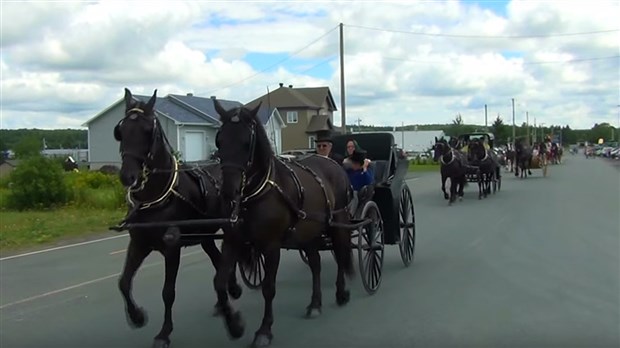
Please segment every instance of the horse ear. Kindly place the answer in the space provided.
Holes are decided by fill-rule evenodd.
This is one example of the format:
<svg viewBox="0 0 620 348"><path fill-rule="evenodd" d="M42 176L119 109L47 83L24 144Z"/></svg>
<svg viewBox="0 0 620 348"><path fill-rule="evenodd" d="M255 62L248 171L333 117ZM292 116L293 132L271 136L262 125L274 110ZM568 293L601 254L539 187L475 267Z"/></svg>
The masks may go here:
<svg viewBox="0 0 620 348"><path fill-rule="evenodd" d="M224 109L217 99L213 99L214 106L216 111L220 117L220 120L223 121L227 120L229 117L227 110Z"/></svg>
<svg viewBox="0 0 620 348"><path fill-rule="evenodd" d="M156 101L156 99L157 89L155 89L153 94L151 98L149 100L145 107L146 110L144 110L146 114L150 114L154 108Z"/></svg>
<svg viewBox="0 0 620 348"><path fill-rule="evenodd" d="M123 89L125 90L124 101L125 99L126 108L129 109L131 105L133 98L132 94L128 88Z"/></svg>
<svg viewBox="0 0 620 348"><path fill-rule="evenodd" d="M253 115L257 115L258 111L259 111L261 106L262 106L262 101L260 101L256 107L251 110L251 114Z"/></svg>

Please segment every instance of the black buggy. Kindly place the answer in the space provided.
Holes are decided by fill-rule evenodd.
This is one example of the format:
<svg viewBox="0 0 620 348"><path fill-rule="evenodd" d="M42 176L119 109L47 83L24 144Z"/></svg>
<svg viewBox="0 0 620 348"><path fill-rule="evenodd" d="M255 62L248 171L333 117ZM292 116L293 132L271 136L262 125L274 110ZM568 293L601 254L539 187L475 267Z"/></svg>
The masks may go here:
<svg viewBox="0 0 620 348"><path fill-rule="evenodd" d="M367 153L367 158L371 159L375 184L361 189L358 195L359 200L358 207L351 218L351 224L356 226L351 235L353 248L357 250L359 267L364 288L370 294L375 294L381 283L385 245L399 245L401 257L405 267L413 262L415 242L415 213L411 191L405 181L408 170L408 160L399 156L392 133L362 133L358 134L339 135L333 138L333 148L345 150L347 140L354 139ZM264 274L264 260L261 254L256 252L253 261L246 266L239 265L243 281L249 287L255 289L260 287ZM320 250L332 250L331 239L323 235ZM285 249L299 250L302 260L307 263L305 253L295 245L283 245Z"/></svg>

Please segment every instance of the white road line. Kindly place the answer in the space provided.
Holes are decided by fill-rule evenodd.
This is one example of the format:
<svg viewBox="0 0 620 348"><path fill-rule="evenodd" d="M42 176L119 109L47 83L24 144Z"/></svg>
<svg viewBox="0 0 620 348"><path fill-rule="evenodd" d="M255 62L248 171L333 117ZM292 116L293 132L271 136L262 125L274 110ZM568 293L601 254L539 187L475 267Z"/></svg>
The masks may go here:
<svg viewBox="0 0 620 348"><path fill-rule="evenodd" d="M72 244L57 247L41 250L21 254L0 258L0 261L2 261L14 259L43 253L74 247L86 245L104 241L120 238L126 237L129 235L127 234L120 235L114 236L83 242Z"/></svg>
<svg viewBox="0 0 620 348"><path fill-rule="evenodd" d="M109 255L113 255L121 253L126 252L126 249L123 249L115 251L109 253Z"/></svg>
<svg viewBox="0 0 620 348"><path fill-rule="evenodd" d="M84 286L92 284L120 276L121 272L113 274L91 280L59 289L47 292L42 294L36 295L23 299L8 303L0 306L0 310L20 304L33 301L42 298L64 292ZM141 269L148 268L155 266L162 265L164 261L160 261L155 263L145 265L141 267ZM201 250L191 252L181 255L181 258L204 252Z"/></svg>

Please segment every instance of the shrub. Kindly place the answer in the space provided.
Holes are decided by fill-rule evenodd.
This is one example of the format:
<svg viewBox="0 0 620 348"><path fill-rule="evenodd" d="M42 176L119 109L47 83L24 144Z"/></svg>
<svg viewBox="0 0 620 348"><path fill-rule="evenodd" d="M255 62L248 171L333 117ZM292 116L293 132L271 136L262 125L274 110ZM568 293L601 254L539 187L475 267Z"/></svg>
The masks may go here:
<svg viewBox="0 0 620 348"><path fill-rule="evenodd" d="M74 172L66 173L66 183L70 191L69 198L71 204L86 208L109 209L116 209L124 206L125 202L124 198L125 192L117 176L103 173L98 171L83 171L81 172Z"/></svg>
<svg viewBox="0 0 620 348"><path fill-rule="evenodd" d="M7 197L7 207L14 209L20 210L36 208L49 208L66 203L68 196L68 192L66 184L64 180L64 172L60 164L56 161L40 156L34 156L24 160L11 172L10 177L11 186L9 194Z"/></svg>

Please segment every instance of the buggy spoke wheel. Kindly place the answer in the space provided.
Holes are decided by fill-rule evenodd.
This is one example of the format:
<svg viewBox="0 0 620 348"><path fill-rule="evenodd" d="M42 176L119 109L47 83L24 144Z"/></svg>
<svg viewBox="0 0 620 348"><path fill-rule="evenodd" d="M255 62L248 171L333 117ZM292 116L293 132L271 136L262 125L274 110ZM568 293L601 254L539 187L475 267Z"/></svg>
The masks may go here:
<svg viewBox="0 0 620 348"><path fill-rule="evenodd" d="M400 220L400 238L399 247L402 261L407 268L412 263L414 255L415 239L415 214L411 191L405 183L401 189L399 218Z"/></svg>
<svg viewBox="0 0 620 348"><path fill-rule="evenodd" d="M372 222L360 228L358 235L358 258L362 281L364 287L368 294L372 295L377 291L381 283L382 277L382 269L384 257L384 239L383 222L380 212L376 203L371 201L364 206L361 216L364 219L370 219Z"/></svg>
<svg viewBox="0 0 620 348"><path fill-rule="evenodd" d="M265 274L264 270L265 264L265 260L263 255L259 251L254 248L251 248L251 253L248 257L250 258L247 263L239 262L239 268L241 277L246 286L251 289L257 289L261 287Z"/></svg>

